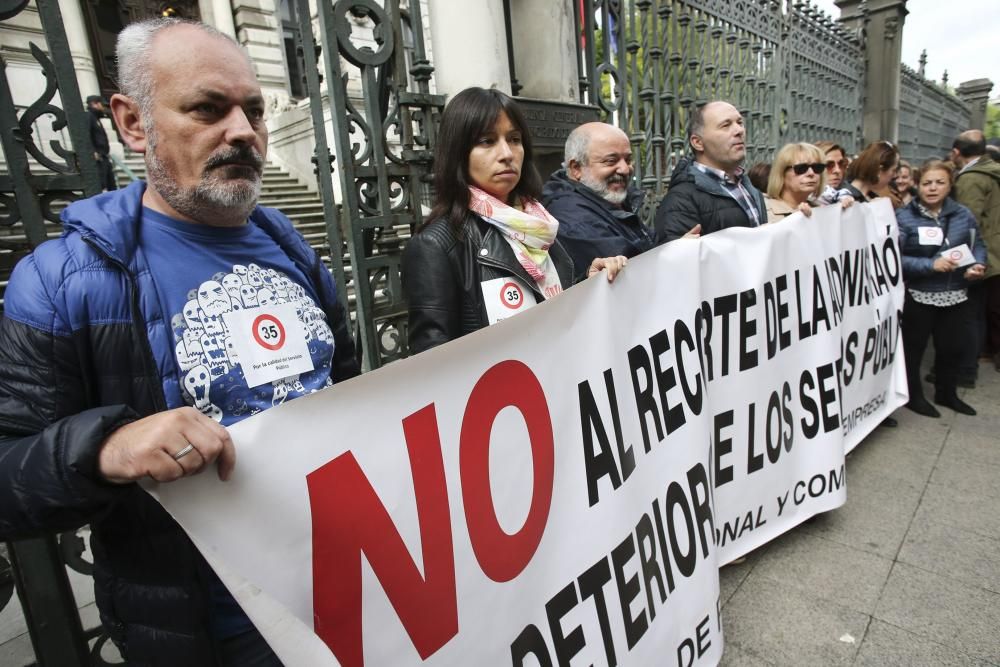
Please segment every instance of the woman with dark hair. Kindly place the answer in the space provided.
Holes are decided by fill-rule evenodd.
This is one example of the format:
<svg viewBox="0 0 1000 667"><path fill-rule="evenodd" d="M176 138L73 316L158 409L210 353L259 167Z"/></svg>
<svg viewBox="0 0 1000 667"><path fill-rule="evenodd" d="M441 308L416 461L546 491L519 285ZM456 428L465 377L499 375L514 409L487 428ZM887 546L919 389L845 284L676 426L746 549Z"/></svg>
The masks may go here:
<svg viewBox="0 0 1000 667"><path fill-rule="evenodd" d="M826 140L822 140L814 143L815 146L821 150L824 155L824 159L826 166L827 182L827 186L835 190L839 190L842 186L846 171L849 165L849 161L843 148L834 142Z"/></svg>
<svg viewBox="0 0 1000 667"><path fill-rule="evenodd" d="M895 177L899 162L899 153L893 144L883 140L868 145L862 152L848 167L845 183L841 186L846 188L857 202L867 202L879 197L888 197L896 210L902 206L901 200L892 189L891 183Z"/></svg>
<svg viewBox="0 0 1000 667"><path fill-rule="evenodd" d="M527 124L515 101L500 91L475 87L460 91L447 106L441 118L434 169L435 204L427 220L405 247L402 262L403 283L409 306L409 348L415 354L490 325L556 295L573 284L574 267L569 256L556 239L559 224L538 202L543 184L532 162L532 144ZM588 278L606 268L609 282L627 262L626 257L596 258L587 271Z"/></svg>
<svg viewBox="0 0 1000 667"><path fill-rule="evenodd" d="M825 186L820 194L812 199L811 203L820 205L844 202L848 197L853 204L855 200L845 181L846 172L849 165L849 161L844 150L840 145L828 140L813 143L822 152L826 166L825 181Z"/></svg>
<svg viewBox="0 0 1000 667"><path fill-rule="evenodd" d="M953 171L941 160L930 160L920 167L917 197L897 212L904 281L906 290L902 330L910 398L906 407L924 416L939 417L939 411L924 398L920 377L920 364L928 339L933 336L935 347L935 402L967 415L976 415L975 410L956 396L957 374L963 351L971 342L974 323L972 308L967 292L968 282L981 280L985 274L986 249L972 211L948 197L953 184Z"/></svg>
<svg viewBox="0 0 1000 667"><path fill-rule="evenodd" d="M747 175L752 185L760 191L765 193L768 188L768 182L772 167L771 163L767 162L757 162L747 171Z"/></svg>

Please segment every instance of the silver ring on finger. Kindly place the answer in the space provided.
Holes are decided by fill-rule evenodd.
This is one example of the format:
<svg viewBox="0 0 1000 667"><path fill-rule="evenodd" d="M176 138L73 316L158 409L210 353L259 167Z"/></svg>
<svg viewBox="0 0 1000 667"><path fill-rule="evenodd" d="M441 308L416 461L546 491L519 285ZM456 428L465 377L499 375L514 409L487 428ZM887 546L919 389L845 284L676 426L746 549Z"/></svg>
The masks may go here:
<svg viewBox="0 0 1000 667"><path fill-rule="evenodd" d="M194 450L194 445L189 443L188 445L180 450L175 454L172 455L174 460L179 460Z"/></svg>

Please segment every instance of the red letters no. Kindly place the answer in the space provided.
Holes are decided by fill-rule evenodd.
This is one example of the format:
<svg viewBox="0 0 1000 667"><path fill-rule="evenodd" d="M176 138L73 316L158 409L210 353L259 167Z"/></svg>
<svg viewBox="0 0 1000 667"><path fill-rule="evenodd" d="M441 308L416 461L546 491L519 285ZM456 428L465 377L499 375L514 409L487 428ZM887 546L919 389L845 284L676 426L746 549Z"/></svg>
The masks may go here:
<svg viewBox="0 0 1000 667"><path fill-rule="evenodd" d="M432 403L402 421L413 478L423 558L424 576L420 573L381 501L352 454L347 452L307 476L312 516L314 629L345 667L359 667L364 664L362 633L362 551L366 557L420 656L425 659L458 633L455 569L449 505L435 411Z"/></svg>
<svg viewBox="0 0 1000 667"><path fill-rule="evenodd" d="M483 573L498 582L509 581L518 575L532 558L540 542L550 509L554 474L554 443L551 419L542 387L530 369L521 362L508 360L493 366L476 383L468 402L462 424L460 448L460 462L464 508L472 547ZM512 535L505 532L497 520L490 484L489 455L493 423L500 411L509 406L517 408L524 418L530 439L533 467L533 488L529 512L522 528Z"/></svg>

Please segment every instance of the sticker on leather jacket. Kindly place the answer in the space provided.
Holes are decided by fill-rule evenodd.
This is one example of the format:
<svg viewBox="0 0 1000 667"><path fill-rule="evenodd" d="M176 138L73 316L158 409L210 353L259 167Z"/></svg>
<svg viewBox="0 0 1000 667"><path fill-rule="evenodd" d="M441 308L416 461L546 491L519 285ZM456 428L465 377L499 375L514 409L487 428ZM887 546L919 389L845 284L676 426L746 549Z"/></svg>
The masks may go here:
<svg viewBox="0 0 1000 667"><path fill-rule="evenodd" d="M918 239L920 245L933 245L938 246L942 245L944 238L943 232L940 228L935 226L936 227L918 227Z"/></svg>
<svg viewBox="0 0 1000 667"><path fill-rule="evenodd" d="M491 325L508 318L537 304L535 296L531 290L519 279L515 277L505 277L480 282L487 313L488 324Z"/></svg>

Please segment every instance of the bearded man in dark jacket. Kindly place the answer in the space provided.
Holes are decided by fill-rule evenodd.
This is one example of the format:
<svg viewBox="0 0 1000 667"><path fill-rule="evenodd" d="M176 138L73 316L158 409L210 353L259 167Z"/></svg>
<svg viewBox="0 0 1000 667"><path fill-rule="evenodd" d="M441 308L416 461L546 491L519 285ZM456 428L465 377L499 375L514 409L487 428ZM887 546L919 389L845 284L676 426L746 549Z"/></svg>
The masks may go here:
<svg viewBox="0 0 1000 667"><path fill-rule="evenodd" d="M226 427L249 415L358 374L354 348L332 278L315 253L281 212L257 206L268 133L264 120L265 103L248 56L235 42L206 25L174 19L156 19L132 24L119 34L117 55L122 93L112 96L111 110L126 145L145 156L149 181L71 204L63 213L63 237L44 243L16 266L7 291L4 317L0 321L0 541L91 525L96 600L103 624L129 666L280 665L279 661L177 523L135 483L145 478L164 483L215 468L222 481L233 475L237 457ZM282 341L300 339L308 370L287 378L278 370L250 377L240 365L269 353L252 347L265 314L283 326Z"/></svg>
<svg viewBox="0 0 1000 667"><path fill-rule="evenodd" d="M570 133L565 146L564 168L554 173L544 186L542 201L547 210L559 221L558 241L570 254L577 271L576 280L583 279L594 258L618 256L633 257L655 246L653 235L638 216L646 193L632 185L632 151L627 135L617 127L605 123L593 122L579 126Z"/></svg>
<svg viewBox="0 0 1000 667"><path fill-rule="evenodd" d="M746 155L744 119L733 105L723 101L712 101L692 111L687 134L688 142L693 154L693 160L686 158L679 161L672 174L668 192L658 207L654 221L658 243L664 243L688 235L698 224L703 235L731 227L755 227L767 222L767 216L763 196L750 182L741 165Z"/></svg>

